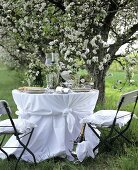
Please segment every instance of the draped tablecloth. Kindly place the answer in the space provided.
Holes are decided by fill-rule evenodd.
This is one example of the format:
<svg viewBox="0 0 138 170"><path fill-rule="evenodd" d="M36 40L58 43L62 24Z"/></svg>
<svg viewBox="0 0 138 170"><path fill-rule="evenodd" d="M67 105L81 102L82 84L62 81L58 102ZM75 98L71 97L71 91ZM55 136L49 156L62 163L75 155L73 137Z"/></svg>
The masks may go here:
<svg viewBox="0 0 138 170"><path fill-rule="evenodd" d="M73 141L76 139L80 132L81 127L80 120L86 116L92 114L96 104L98 98L99 90L93 90L89 92L77 92L79 93L74 92L66 94L50 93L35 94L31 94L15 90L12 91L13 98L17 106L18 112L18 119L27 119L31 123L35 124L35 129L28 147L32 150L36 157L37 162L39 162L52 157L59 156L66 157L71 160L73 160L70 150L71 151L73 147ZM7 154L14 154L17 158L21 150L19 149L12 149L6 148ZM6 146L14 145L17 146L18 142L13 135L6 144ZM33 160L30 154L26 151L22 157L23 160L31 162ZM23 138L23 142L25 142L26 138ZM0 157L2 157L2 153L0 153ZM98 143L96 142L95 146Z"/></svg>

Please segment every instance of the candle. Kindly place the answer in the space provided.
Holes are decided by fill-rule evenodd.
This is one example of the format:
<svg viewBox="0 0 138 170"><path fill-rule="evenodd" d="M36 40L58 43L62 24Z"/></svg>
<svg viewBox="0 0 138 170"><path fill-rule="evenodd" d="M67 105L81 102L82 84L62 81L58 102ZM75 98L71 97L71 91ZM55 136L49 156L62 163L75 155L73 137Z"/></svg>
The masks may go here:
<svg viewBox="0 0 138 170"><path fill-rule="evenodd" d="M52 60L51 55L51 53L46 53L46 57L45 64L47 65L51 64Z"/></svg>
<svg viewBox="0 0 138 170"><path fill-rule="evenodd" d="M52 62L54 62L54 53L52 53Z"/></svg>

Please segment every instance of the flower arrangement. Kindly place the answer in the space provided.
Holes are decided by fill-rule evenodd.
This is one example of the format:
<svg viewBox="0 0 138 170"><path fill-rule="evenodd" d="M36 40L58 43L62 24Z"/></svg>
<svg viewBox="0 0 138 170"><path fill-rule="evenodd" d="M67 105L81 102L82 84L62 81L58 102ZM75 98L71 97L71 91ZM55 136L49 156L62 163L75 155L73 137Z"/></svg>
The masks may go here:
<svg viewBox="0 0 138 170"><path fill-rule="evenodd" d="M42 63L40 59L36 58L35 59L31 59L31 61L26 72L25 73L25 79L28 85L31 86L39 86L41 87L45 85L46 79L46 75L50 73L58 71L57 70L57 69L56 65L52 64L53 65L46 65L43 63Z"/></svg>

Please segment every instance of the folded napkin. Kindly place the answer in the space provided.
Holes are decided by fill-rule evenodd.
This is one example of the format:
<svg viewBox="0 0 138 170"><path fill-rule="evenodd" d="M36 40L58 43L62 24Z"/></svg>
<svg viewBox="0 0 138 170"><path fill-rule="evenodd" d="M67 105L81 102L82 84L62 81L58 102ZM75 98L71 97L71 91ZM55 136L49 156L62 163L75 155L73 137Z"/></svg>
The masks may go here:
<svg viewBox="0 0 138 170"><path fill-rule="evenodd" d="M68 88L64 88L60 86L57 86L56 88L56 92L59 93L68 93L72 91Z"/></svg>

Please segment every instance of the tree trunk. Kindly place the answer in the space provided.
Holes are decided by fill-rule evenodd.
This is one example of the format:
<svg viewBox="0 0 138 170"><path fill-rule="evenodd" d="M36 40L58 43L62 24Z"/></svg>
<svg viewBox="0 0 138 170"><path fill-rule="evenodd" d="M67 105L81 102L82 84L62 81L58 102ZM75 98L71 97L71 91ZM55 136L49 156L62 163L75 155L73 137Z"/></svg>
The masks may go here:
<svg viewBox="0 0 138 170"><path fill-rule="evenodd" d="M105 77L106 75L104 71L99 72L101 71L99 71L96 76L93 77L94 83L94 88L99 90L99 94L98 103L102 103L101 104L105 103Z"/></svg>
<svg viewBox="0 0 138 170"><path fill-rule="evenodd" d="M99 90L99 94L98 103L103 104L105 103L105 82L106 72L107 70L106 69L99 71L99 69L98 68L94 70L92 68L89 70L91 75L93 79L94 85L94 89L98 89Z"/></svg>

